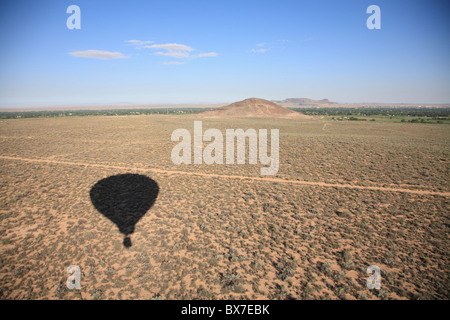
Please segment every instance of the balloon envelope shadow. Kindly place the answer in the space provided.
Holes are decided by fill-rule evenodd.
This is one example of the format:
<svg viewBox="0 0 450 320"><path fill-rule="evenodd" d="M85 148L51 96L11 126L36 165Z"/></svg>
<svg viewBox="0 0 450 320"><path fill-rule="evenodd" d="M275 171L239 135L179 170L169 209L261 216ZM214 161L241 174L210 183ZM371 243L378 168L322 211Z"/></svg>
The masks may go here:
<svg viewBox="0 0 450 320"><path fill-rule="evenodd" d="M125 247L131 247L131 238L128 236L134 232L136 223L140 220L153 205L159 193L159 186L155 181L144 175L126 173L108 177L98 181L90 190L90 194L91 202L98 211L117 225L119 231L125 235L123 243Z"/></svg>

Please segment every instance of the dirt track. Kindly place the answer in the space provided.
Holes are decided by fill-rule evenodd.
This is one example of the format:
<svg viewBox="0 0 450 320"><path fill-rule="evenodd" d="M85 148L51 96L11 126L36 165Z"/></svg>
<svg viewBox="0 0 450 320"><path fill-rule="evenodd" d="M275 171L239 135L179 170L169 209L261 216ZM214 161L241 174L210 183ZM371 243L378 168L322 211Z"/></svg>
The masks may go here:
<svg viewBox="0 0 450 320"><path fill-rule="evenodd" d="M136 172L152 171L157 173L170 174L190 175L197 176L216 178L234 179L249 180L278 183L324 187L333 188L343 188L380 191L385 192L395 192L415 194L426 195L435 195L447 197L450 197L450 192L439 192L427 190L416 190L401 188L393 188L378 186L368 186L344 184L338 184L322 182L301 181L295 180L289 180L277 178L271 178L253 177L238 175L229 175L192 172L173 170L167 170L152 168L148 168L128 167L94 163L79 162L65 161L49 159L31 159L18 157L0 156L0 159L19 161L56 164L77 166L98 167L114 169L118 169Z"/></svg>

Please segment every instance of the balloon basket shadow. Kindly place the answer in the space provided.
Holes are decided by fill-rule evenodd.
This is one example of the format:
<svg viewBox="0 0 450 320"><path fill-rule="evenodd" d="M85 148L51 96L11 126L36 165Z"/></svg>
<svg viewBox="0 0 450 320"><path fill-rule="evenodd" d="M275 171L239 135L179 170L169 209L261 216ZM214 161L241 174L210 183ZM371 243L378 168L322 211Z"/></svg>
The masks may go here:
<svg viewBox="0 0 450 320"><path fill-rule="evenodd" d="M133 245L132 244L130 236L125 236L123 242L124 247L129 248Z"/></svg>

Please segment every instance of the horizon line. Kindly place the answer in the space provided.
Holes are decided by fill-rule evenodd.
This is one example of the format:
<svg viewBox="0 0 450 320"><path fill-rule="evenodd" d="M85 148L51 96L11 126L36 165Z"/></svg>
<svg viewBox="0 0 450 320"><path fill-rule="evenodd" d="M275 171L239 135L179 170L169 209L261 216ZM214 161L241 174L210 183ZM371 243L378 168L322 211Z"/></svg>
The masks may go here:
<svg viewBox="0 0 450 320"><path fill-rule="evenodd" d="M95 108L89 110L96 110L99 108L103 109L108 108L111 110L121 108L127 109L140 107L151 108L156 108L160 107L167 108L180 108L192 106L223 105L232 103L234 102L199 102L177 103L130 103L122 102L120 103L109 103L101 104L97 103L89 104L85 103L75 104L42 105L34 106L0 106L0 111L4 110L10 110L33 109L32 111L50 111L47 109L61 109L74 108L88 110L85 108ZM376 106L387 105L399 106L403 105L408 106L450 106L450 102L444 103L420 102L342 102L332 101L328 99L329 103L333 105L372 105ZM270 99L264 99L273 102L282 102L288 99L308 99L310 98L287 98L283 100ZM320 103L319 105L314 105L314 107L320 107ZM315 101L321 101L315 99L309 99ZM308 107L308 104L303 105ZM325 98L320 100L326 100ZM302 108L302 105L298 106ZM7 112L9 111L2 111Z"/></svg>

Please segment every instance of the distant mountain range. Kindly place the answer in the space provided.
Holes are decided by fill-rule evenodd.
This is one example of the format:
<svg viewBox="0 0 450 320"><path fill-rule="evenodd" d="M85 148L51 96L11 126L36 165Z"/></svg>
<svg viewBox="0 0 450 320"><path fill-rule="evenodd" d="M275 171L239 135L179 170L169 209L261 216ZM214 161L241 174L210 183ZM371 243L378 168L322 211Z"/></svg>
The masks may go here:
<svg viewBox="0 0 450 320"><path fill-rule="evenodd" d="M285 107L306 106L325 106L337 104L336 102L332 102L327 99L317 100L310 99L306 98L286 98L288 99L278 101L274 100L272 101L280 105Z"/></svg>

